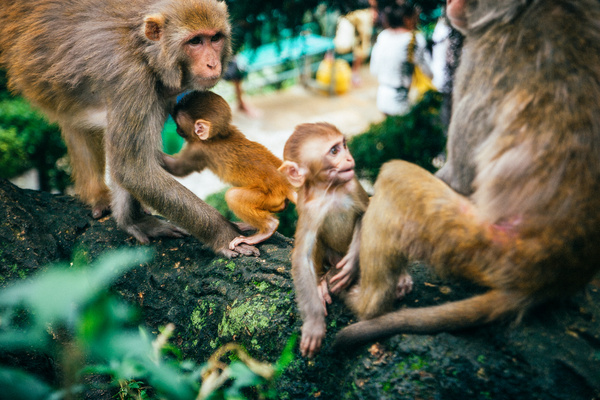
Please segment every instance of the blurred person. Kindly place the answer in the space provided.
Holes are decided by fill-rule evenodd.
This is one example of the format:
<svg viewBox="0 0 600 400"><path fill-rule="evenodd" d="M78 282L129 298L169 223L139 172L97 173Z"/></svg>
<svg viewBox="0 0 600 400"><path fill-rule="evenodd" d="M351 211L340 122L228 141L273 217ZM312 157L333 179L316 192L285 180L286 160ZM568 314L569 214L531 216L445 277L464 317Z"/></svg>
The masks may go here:
<svg viewBox="0 0 600 400"><path fill-rule="evenodd" d="M335 51L339 54L353 53L352 70L352 82L355 86L359 86L361 82L359 72L364 62L368 57L371 50L372 36L375 21L377 17L376 0L369 0L368 4L369 8L358 9L347 13L341 16L338 20L336 32L334 40Z"/></svg>
<svg viewBox="0 0 600 400"><path fill-rule="evenodd" d="M419 11L414 5L401 3L385 7L382 11L383 24L385 28L378 36L371 55L370 72L377 77L379 85L377 93L377 108L386 115L402 115L408 112L412 104L408 97L411 84L414 65L418 65L425 75L431 78L432 74L430 66L432 58L426 49L427 45L425 37L420 33L416 31L419 15ZM409 59L409 49L413 45L413 64Z"/></svg>

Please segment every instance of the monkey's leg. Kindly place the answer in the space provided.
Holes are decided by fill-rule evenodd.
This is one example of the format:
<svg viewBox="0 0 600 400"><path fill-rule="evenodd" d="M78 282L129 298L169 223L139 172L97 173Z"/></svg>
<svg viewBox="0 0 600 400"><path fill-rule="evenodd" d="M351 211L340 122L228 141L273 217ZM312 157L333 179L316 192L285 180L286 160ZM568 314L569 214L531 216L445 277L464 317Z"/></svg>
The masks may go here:
<svg viewBox="0 0 600 400"><path fill-rule="evenodd" d="M119 226L137 239L140 243L147 244L151 237L159 237L163 236L174 237L183 237L188 234L183 230L168 222L157 218L144 212L141 205L129 192L118 185L114 183L113 190L113 200L112 202L113 214Z"/></svg>
<svg viewBox="0 0 600 400"><path fill-rule="evenodd" d="M67 146L73 172L73 176L76 192L81 199L92 207L92 214L94 218L99 218L110 210L110 192L105 182L105 157L103 139L103 134L101 130L90 130L86 131L72 127L66 124L61 124L61 130Z"/></svg>
<svg viewBox="0 0 600 400"><path fill-rule="evenodd" d="M396 297L398 280L405 272L407 260L420 260L428 262L432 265L446 268L452 273L464 276L479 283L485 283L485 278L474 260L478 252L485 251L490 245L487 228L477 218L474 207L470 201L451 190L446 184L418 166L402 161L396 161L385 164L375 184L375 193L363 218L363 231L361 237L360 260L361 276L358 297L353 300L355 310L361 319L371 318L390 310Z"/></svg>
<svg viewBox="0 0 600 400"><path fill-rule="evenodd" d="M255 227L259 230L254 234L250 236L240 236L232 240L230 244L230 249L242 243L253 245L264 241L271 237L279 225L279 221L273 216L273 214L265 209L265 204L268 200L267 195L256 190L245 188L231 188L226 193L225 198L229 207L235 215L250 225Z"/></svg>

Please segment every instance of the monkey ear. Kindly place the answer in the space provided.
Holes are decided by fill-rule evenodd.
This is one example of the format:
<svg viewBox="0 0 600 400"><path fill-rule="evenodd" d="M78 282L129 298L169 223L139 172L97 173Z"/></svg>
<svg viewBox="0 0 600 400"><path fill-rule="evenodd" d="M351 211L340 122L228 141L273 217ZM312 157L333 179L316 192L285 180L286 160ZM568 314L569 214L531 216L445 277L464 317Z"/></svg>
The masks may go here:
<svg viewBox="0 0 600 400"><path fill-rule="evenodd" d="M285 161L279 168L278 170L285 174L287 178L291 185L298 188L303 186L305 181L307 172L305 168L300 167L297 163L290 161Z"/></svg>
<svg viewBox="0 0 600 400"><path fill-rule="evenodd" d="M206 140L210 137L211 123L208 121L203 119L199 119L195 121L194 126L194 131L200 140Z"/></svg>
<svg viewBox="0 0 600 400"><path fill-rule="evenodd" d="M147 38L152 41L157 41L161 39L165 22L165 17L161 14L152 14L154 15L149 15L144 18L144 33Z"/></svg>

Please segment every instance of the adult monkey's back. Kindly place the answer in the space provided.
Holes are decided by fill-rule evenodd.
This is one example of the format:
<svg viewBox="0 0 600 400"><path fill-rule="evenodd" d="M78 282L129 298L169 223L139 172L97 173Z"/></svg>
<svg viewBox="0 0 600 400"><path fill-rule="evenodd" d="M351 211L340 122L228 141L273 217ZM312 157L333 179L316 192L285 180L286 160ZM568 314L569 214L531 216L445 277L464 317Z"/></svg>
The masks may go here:
<svg viewBox="0 0 600 400"><path fill-rule="evenodd" d="M257 254L256 248L244 244L232 251L226 246L239 233L215 210L200 200L163 170L159 162L162 128L177 95L186 90L206 90L217 83L231 54L228 15L226 4L215 0L127 0L4 0L0 9L0 63L7 71L10 89L26 97L59 124L68 148L77 194L91 206L94 217L99 217L111 207L119 226L144 243L157 236L181 236L183 232L169 223L146 214L140 204L146 204L183 228L217 251L231 257L240 254ZM111 194L104 181L106 160L114 183Z"/></svg>
<svg viewBox="0 0 600 400"><path fill-rule="evenodd" d="M600 269L600 3L596 0L448 0L448 13L453 23L467 34L456 81L448 143L448 164L437 174L450 186L415 165L400 161L385 164L375 185L375 193L363 218L360 254L361 278L354 310L364 320L341 331L335 345L344 348L398 332L432 332L457 329L520 315L535 305L548 300L570 295L584 287ZM457 275L488 287L488 292L465 300L424 308L406 308L392 312L395 278L411 259L422 259L442 273Z"/></svg>

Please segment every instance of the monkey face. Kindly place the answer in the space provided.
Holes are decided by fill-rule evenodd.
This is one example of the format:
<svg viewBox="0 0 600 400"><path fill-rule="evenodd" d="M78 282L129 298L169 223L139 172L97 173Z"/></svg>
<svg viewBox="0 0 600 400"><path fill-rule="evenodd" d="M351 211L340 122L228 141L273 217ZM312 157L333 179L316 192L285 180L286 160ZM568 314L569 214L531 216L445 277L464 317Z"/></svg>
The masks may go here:
<svg viewBox="0 0 600 400"><path fill-rule="evenodd" d="M326 139L322 148L327 149L326 153L323 157L323 173L326 174L327 181L333 184L343 184L352 180L355 174L354 172L355 162L347 146L346 139L344 136L336 136Z"/></svg>

